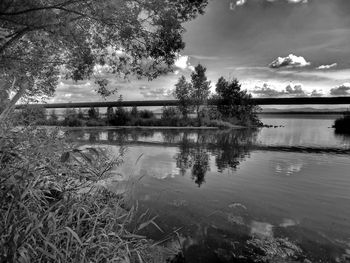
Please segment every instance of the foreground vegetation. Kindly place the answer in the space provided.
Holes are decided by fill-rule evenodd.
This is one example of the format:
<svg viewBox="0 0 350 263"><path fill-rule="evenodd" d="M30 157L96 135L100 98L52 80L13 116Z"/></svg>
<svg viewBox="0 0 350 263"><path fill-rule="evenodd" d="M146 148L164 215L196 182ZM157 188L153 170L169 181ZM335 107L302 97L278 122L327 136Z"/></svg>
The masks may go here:
<svg viewBox="0 0 350 263"><path fill-rule="evenodd" d="M0 197L0 262L161 262L165 261L160 250L144 237L136 233L154 222L142 217L135 218L136 208L129 202L127 193L119 195L110 192L101 183L112 176L112 169L122 162L123 150L117 155L110 155L107 149L83 148L78 148L61 138L58 130L43 130L30 126L20 128L1 122L0 133L0 178L1 182Z"/></svg>

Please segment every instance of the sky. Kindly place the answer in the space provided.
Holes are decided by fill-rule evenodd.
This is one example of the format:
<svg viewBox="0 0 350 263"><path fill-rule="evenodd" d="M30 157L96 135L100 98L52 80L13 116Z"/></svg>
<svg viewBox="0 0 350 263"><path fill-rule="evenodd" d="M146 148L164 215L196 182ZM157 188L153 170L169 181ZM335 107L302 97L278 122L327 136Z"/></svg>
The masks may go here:
<svg viewBox="0 0 350 263"><path fill-rule="evenodd" d="M245 89L255 97L329 96L339 96L350 95L350 0L210 0L205 14L184 25L186 30L184 37L185 46L174 66L174 72L160 77L150 82L146 80L121 81L111 76L107 76L111 85L118 88L118 93L107 100L116 100L121 94L124 100L145 100L172 99L172 91L179 77L183 75L190 79L190 75L196 65L200 63L206 67L208 79L211 80L212 91L215 92L215 84L220 76L230 79L237 78ZM69 80L61 80L52 102L103 101L94 91L92 80L82 81L76 83Z"/></svg>

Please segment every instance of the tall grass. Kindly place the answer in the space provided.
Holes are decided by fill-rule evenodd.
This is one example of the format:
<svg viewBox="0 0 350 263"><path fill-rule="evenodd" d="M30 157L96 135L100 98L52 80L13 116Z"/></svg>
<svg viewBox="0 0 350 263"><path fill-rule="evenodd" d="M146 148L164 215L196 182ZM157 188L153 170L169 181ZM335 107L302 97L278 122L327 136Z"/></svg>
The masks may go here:
<svg viewBox="0 0 350 263"><path fill-rule="evenodd" d="M110 192L98 183L112 176L112 168L122 163L123 152L111 157L107 149L81 148L74 146L63 138L57 129L47 129L41 130L31 126L19 128L7 123L0 123L0 220L0 262L162 262L159 258L155 258L154 253L156 249L149 240L133 231L129 227L134 219L136 207L127 205L126 195L118 195ZM155 222L143 222L142 229L148 225Z"/></svg>

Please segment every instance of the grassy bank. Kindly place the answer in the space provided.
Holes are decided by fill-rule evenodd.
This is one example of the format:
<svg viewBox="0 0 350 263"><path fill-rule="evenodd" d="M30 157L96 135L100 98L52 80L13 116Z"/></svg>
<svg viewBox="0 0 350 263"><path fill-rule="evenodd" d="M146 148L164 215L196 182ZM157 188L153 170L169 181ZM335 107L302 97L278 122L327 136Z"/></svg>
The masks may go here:
<svg viewBox="0 0 350 263"><path fill-rule="evenodd" d="M0 129L0 178L1 182L0 201L0 262L165 262L166 253L145 237L137 233L155 222L144 217L135 218L137 209L130 200L130 195L126 192L122 194L113 194L105 188L103 183L113 176L112 169L121 164L123 159L123 150L116 155L109 153L107 149L95 148L77 148L71 143L60 137L57 129L44 130L29 126L14 130L12 125L2 123Z"/></svg>

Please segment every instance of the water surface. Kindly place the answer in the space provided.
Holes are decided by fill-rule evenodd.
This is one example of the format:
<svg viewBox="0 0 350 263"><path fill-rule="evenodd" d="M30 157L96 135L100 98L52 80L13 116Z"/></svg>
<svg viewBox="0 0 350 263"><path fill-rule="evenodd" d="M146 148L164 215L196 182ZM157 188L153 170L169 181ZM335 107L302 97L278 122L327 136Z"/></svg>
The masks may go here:
<svg viewBox="0 0 350 263"><path fill-rule="evenodd" d="M151 226L146 231L148 235L156 240L164 240L163 245L181 247L185 262L280 262L289 262L287 258L293 258L295 262L303 262L307 259L313 262L349 262L350 254L350 140L347 136L336 135L331 127L333 123L332 119L316 119L300 118L263 118L264 123L280 127L255 130L242 129L226 131L136 130L82 131L75 134L76 140L96 144L106 144L116 151L123 145L127 147L123 165L116 170L116 177L123 178L141 178L136 189L136 194L142 209L149 209L150 216L158 215L156 222L163 231ZM117 182L110 187L115 191L119 190L121 184Z"/></svg>

